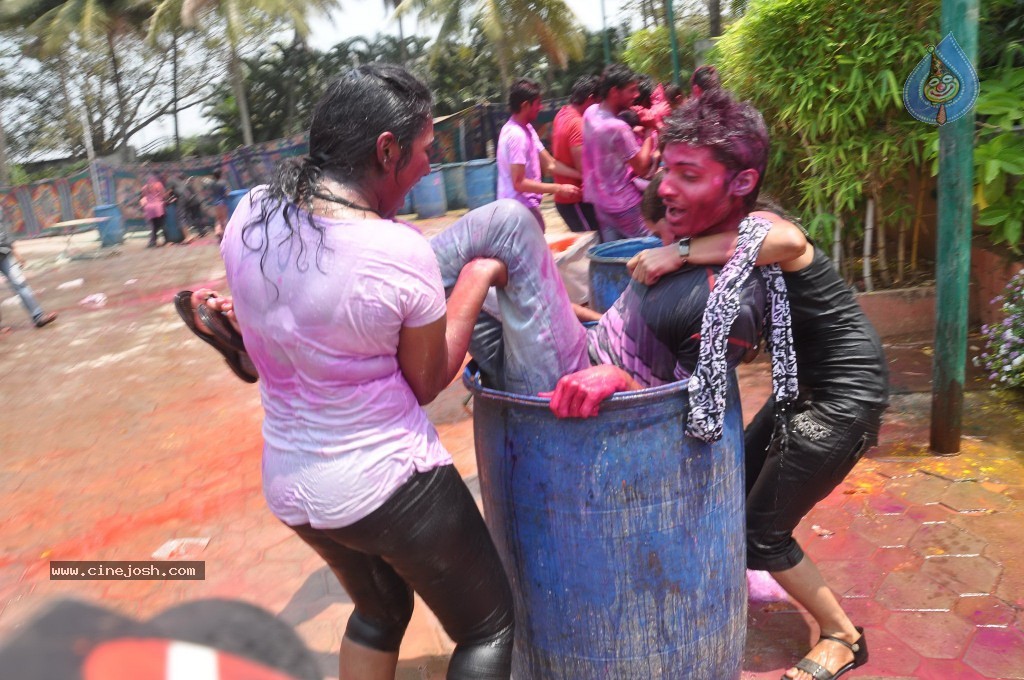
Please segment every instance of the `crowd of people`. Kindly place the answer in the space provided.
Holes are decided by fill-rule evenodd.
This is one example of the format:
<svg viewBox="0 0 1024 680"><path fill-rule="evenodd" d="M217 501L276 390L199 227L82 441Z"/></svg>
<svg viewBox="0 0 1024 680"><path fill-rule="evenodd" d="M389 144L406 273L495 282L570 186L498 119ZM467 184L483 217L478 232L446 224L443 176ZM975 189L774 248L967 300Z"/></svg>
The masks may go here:
<svg viewBox="0 0 1024 680"><path fill-rule="evenodd" d="M212 230L220 241L227 221L227 196L230 188L223 178L221 169L217 168L208 179L195 176L186 177L179 173L172 174L166 183L155 173L149 173L140 192L139 203L145 218L150 227L150 239L147 246L151 248L160 245L160 236L165 244L173 242L186 243L207 235ZM166 212L168 204L175 204L177 208L177 226L181 233L181 240L169 238L166 227ZM206 210L207 206L211 209L212 215Z"/></svg>
<svg viewBox="0 0 1024 680"><path fill-rule="evenodd" d="M510 88L508 102L511 116L501 130L497 147L498 197L516 199L533 212L543 231L545 225L539 207L543 193L553 194L557 211L572 232L599 231L602 241L651 235L639 211L643 191L660 166L659 132L667 116L685 100L680 87L655 84L650 77L638 75L622 63L610 66L601 76L583 75L572 85L568 103L557 112L552 125L550 154L545 148L533 126L542 108L542 90L538 82L527 78L517 79ZM717 85L717 71L711 66L698 67L691 80L692 96ZM552 175L555 183L543 183L543 175Z"/></svg>
<svg viewBox="0 0 1024 680"><path fill-rule="evenodd" d="M514 624L510 586L480 513L422 409L452 380L469 352L489 386L515 393L547 396L557 417L589 418L616 392L687 380L691 397L687 434L708 441L721 436L726 375L767 342L772 360L773 396L746 431L747 565L768 571L817 622L821 639L784 677L819 680L838 677L868 661L864 631L854 625L792 535L799 519L834 488L875 441L888 397L886 364L878 338L826 256L782 210L757 204L767 165L769 138L763 119L752 105L735 101L704 68L684 102L676 92L654 87L634 122L622 119L641 95L640 77L619 64L576 84L556 126L552 155L544 149L531 125L539 111L540 89L533 81L517 80L509 95L511 117L498 142L499 201L470 212L428 242L414 227L393 219L406 194L428 171L432 133L430 92L404 68L373 64L351 70L329 85L310 123L309 156L283 162L273 182L250 191L226 226L221 249L233 298L208 290L181 293L179 310L188 325L221 351L235 369L243 354L260 386L264 412L263 490L269 509L327 562L356 605L340 645L340 678L394 678L400 642L411 615L413 591L420 594L455 643L448 678L509 678ZM538 207L542 193L551 193L573 229L599 229L605 239L654 233L665 245L639 254L629 265L635 280L599 322L587 329L569 300L545 240Z"/></svg>

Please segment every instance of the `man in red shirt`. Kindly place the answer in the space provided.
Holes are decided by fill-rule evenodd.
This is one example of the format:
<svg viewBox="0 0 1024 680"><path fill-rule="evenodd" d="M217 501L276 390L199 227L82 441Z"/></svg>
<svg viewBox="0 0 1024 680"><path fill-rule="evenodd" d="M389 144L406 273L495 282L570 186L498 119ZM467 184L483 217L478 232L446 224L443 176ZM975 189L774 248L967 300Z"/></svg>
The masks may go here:
<svg viewBox="0 0 1024 680"><path fill-rule="evenodd" d="M555 159L570 167L582 172L583 111L596 101L598 76L581 76L573 85L570 96L570 103L560 109L553 122L552 137L552 153ZM556 210L572 231L577 232L596 230L598 225L593 205L583 201L581 197L573 200L555 196ZM554 182L565 183L581 187L583 180L554 174Z"/></svg>

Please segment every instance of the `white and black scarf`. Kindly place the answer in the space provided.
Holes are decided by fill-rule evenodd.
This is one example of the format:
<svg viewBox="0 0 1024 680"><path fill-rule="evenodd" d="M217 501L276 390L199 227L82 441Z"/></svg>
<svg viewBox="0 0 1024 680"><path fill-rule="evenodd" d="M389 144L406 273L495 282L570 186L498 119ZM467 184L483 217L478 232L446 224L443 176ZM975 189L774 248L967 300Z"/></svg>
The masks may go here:
<svg viewBox="0 0 1024 680"><path fill-rule="evenodd" d="M722 436L729 369L725 357L729 331L739 313L741 288L751 272L762 244L771 226L770 222L763 218L748 216L739 224L739 235L734 254L722 268L709 298L703 317L698 361L688 383L689 403L687 434L706 442L718 441ZM780 267L774 264L761 267L767 287L770 319L764 331L772 357L772 374L773 390L777 404L784 405L796 399L798 390L796 359L793 344L790 309L786 286Z"/></svg>

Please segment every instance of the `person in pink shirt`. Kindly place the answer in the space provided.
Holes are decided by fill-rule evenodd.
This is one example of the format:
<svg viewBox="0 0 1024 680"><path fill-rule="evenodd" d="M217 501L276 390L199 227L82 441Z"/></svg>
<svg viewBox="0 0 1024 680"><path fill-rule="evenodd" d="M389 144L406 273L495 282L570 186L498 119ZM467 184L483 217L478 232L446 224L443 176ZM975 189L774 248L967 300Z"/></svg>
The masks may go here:
<svg viewBox="0 0 1024 680"><path fill-rule="evenodd" d="M156 175L151 173L147 177L146 182L142 188L140 202L145 219L151 224L151 236L147 247L154 247L158 245L157 241L158 231L163 233L164 243L168 242L165 227L165 216L166 188Z"/></svg>
<svg viewBox="0 0 1024 680"><path fill-rule="evenodd" d="M552 127L552 154L556 160L578 171L582 170L583 136L583 112L596 102L598 80L597 76L587 75L579 78L572 86L569 103L561 108L556 115ZM593 205L582 200L582 196L574 200L555 196L556 209L569 228L575 232L598 230L598 224ZM554 182L572 184L582 187L582 175L578 178L554 173Z"/></svg>
<svg viewBox="0 0 1024 680"><path fill-rule="evenodd" d="M539 208L543 194L547 193L564 200L579 200L581 195L579 186L569 183L547 183L542 181L542 168L545 174L557 173L563 177L579 179L580 173L573 168L555 160L544 147L532 124L536 119L542 106L540 85L531 79L522 78L514 82L509 91L509 108L512 114L500 132L497 148L498 198L512 198L522 203L532 212L543 232L545 224Z"/></svg>
<svg viewBox="0 0 1024 680"><path fill-rule="evenodd" d="M314 111L309 132L309 157L284 160L271 184L255 188L242 200L226 226L221 251L233 297L230 311L244 338L244 347L258 375L263 409L263 492L269 509L323 558L355 604L340 649L340 680L393 680L401 642L412 613L414 591L424 599L456 644L447 674L448 680L509 680L514 617L511 591L496 550L476 504L421 406L432 401L462 367L472 330L489 287L505 288L509 278L505 265L494 259L470 259L445 282L430 244L415 227L392 220L410 188L430 171L428 151L433 140L430 92L403 67L371 64L352 70L331 83ZM515 203L522 220L530 215Z"/></svg>
<svg viewBox="0 0 1024 680"><path fill-rule="evenodd" d="M631 182L634 176L645 174L650 168L654 146L654 139L649 137L641 144L637 140L631 127L616 116L635 102L638 92L638 76L624 64L612 64L602 74L598 94L602 103L591 107L584 112L583 173L584 199L594 205L600 226L602 241L650 235L641 212L642 191Z"/></svg>

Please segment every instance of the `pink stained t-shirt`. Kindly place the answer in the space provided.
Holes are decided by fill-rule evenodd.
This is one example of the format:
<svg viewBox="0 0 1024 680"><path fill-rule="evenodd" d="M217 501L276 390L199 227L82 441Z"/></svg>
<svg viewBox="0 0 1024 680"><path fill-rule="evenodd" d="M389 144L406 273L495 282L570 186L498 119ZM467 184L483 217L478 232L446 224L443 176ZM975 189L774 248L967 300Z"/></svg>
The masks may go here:
<svg viewBox="0 0 1024 680"><path fill-rule="evenodd" d="M316 218L323 231L324 246L318 251L319 235L308 225L306 212L289 215L293 226L300 225L305 251L300 254L296 237L279 244L287 232L280 211L268 223L242 231L253 212L252 198L258 218L260 186L243 198L226 227L221 250L246 348L259 372L264 417L263 488L268 507L289 526L307 523L319 529L348 526L372 512L413 475L452 462L400 370L396 353L401 327L420 327L438 320L445 314L445 297L437 262L426 239L414 227L387 220L340 220ZM251 249L269 236L272 247L260 270L261 251Z"/></svg>
<svg viewBox="0 0 1024 680"><path fill-rule="evenodd" d="M582 166L584 201L592 203L604 212L616 214L624 212L636 206L641 201L642 193L631 181L633 174L628 162L642 150L629 124L606 112L599 104L594 104L585 111L583 117L584 124Z"/></svg>
<svg viewBox="0 0 1024 680"><path fill-rule="evenodd" d="M517 200L530 209L536 209L541 203L542 195L537 193L516 192L512 179L511 164L525 165L525 178L540 181L541 177L539 154L544 147L532 125L522 126L510 117L499 134L497 150L497 165L498 175L497 198L511 198Z"/></svg>

